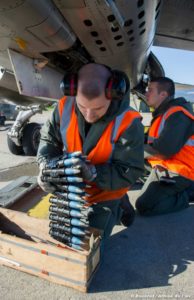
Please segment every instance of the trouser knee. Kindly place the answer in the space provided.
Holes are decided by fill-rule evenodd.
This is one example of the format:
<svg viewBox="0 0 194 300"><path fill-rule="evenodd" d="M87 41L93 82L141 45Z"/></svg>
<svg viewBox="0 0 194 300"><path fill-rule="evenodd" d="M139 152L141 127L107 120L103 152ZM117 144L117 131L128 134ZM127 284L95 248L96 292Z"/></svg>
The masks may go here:
<svg viewBox="0 0 194 300"><path fill-rule="evenodd" d="M145 215L149 214L150 208L146 205L145 200L144 202L142 198L138 198L135 204L135 207L139 214L141 215Z"/></svg>
<svg viewBox="0 0 194 300"><path fill-rule="evenodd" d="M102 204L97 204L97 205L91 208L91 211L88 218L89 218L89 225L92 227L99 229L103 232L102 236L104 237L102 238L108 238L110 235L114 226L115 224L116 226L116 218L114 214L114 211L110 208L112 207L108 207L108 204L100 203Z"/></svg>

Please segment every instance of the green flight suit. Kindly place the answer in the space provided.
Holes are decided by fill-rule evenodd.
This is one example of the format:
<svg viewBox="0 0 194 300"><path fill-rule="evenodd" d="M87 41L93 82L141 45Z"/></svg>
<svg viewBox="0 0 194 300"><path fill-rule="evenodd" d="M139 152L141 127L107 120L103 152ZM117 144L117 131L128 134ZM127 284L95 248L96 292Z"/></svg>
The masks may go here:
<svg viewBox="0 0 194 300"><path fill-rule="evenodd" d="M192 181L172 172L168 171L169 178L166 178L166 173L156 168L151 171L151 172L136 202L136 208L140 214L149 216L174 212L189 207L189 195L187 191L192 185ZM169 159L173 155L179 152L189 137L194 134L194 122L182 112L179 111L173 114L166 120L165 125L159 137L150 145L145 145L144 150L144 155L145 159L151 155L160 154ZM170 107L177 106L182 106L190 112L192 113L191 105L183 98L178 98L176 99L167 99L154 111L152 122L159 116L164 114Z"/></svg>
<svg viewBox="0 0 194 300"><path fill-rule="evenodd" d="M98 165L96 165L97 175L95 182L99 188L106 190L115 190L133 185L137 179L143 172L144 166L143 151L144 135L143 126L140 119L135 119L132 123L123 133L114 146L113 154L110 162ZM129 105L128 97L127 96L121 101L112 101L106 114L96 122L92 124L87 124L77 106L75 106L78 122L79 131L83 144L83 152L86 156L92 150L100 138L104 130L114 118L124 112ZM60 130L60 122L58 108L56 107L51 117L42 128L37 160L38 159L39 164L42 160L52 158L63 154L63 145ZM90 219L89 217L90 225L105 230L105 237L109 236L114 225L118 223L123 211L120 198L119 200L107 201L92 206L92 211ZM132 219L134 218L134 211L131 205ZM73 97L71 101L76 101Z"/></svg>

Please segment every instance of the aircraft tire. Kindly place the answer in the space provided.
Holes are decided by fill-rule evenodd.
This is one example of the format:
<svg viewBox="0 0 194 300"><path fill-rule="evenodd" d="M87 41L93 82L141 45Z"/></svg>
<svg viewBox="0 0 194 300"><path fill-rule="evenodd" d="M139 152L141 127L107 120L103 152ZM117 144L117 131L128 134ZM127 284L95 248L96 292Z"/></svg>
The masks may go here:
<svg viewBox="0 0 194 300"><path fill-rule="evenodd" d="M21 146L16 145L14 141L7 135L7 142L9 150L12 154L16 155L20 155L24 154L23 147Z"/></svg>
<svg viewBox="0 0 194 300"><path fill-rule="evenodd" d="M40 131L41 127L40 124L36 123L29 123L24 127L23 134L23 140L22 145L23 143L23 148L25 155L30 156L36 156L39 144L40 138Z"/></svg>

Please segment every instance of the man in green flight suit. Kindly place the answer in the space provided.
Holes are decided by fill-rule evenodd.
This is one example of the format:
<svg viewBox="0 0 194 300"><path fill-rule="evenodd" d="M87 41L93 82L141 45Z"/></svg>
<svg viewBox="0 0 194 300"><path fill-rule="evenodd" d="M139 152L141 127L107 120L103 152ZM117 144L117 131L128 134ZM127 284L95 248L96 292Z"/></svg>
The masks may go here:
<svg viewBox="0 0 194 300"><path fill-rule="evenodd" d="M134 210L127 197L127 192L137 179L143 173L143 144L144 138L143 127L139 113L129 107L129 87L127 87L127 79L123 72L111 70L103 65L93 63L84 66L80 69L77 75L70 79L70 85L66 84L68 80L64 78L65 84L64 95L69 95L60 100L51 117L42 129L40 143L38 153L38 161L40 165L49 159L61 155L65 152L73 153L80 150L91 161L84 164L82 170L82 175L84 179L92 183L95 187L95 193L91 192L91 196L89 199L93 212L89 217L90 226L105 230L103 235L107 238L110 234L114 225L120 220L126 227L132 224L135 214ZM38 182L43 190L50 192L55 190L56 186L41 181L41 170ZM69 85L71 92L73 89L73 93L69 93Z"/></svg>
<svg viewBox="0 0 194 300"><path fill-rule="evenodd" d="M136 208L140 214L149 216L153 215L162 214L178 211L189 206L189 196L188 189L192 186L194 179L194 118L191 105L183 98L178 98L174 99L175 87L173 81L166 77L160 77L150 81L146 95L148 105L154 108L153 117L148 134L148 142L144 148L144 159L151 165L152 170L136 202Z"/></svg>

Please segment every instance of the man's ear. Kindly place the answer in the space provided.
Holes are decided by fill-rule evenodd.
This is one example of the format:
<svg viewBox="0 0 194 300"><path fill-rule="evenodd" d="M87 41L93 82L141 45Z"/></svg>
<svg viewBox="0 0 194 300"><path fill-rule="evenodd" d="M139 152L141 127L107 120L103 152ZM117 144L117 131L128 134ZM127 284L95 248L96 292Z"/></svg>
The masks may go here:
<svg viewBox="0 0 194 300"><path fill-rule="evenodd" d="M165 91L161 91L161 93L160 93L163 99L167 98L168 97L168 93Z"/></svg>

